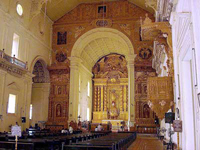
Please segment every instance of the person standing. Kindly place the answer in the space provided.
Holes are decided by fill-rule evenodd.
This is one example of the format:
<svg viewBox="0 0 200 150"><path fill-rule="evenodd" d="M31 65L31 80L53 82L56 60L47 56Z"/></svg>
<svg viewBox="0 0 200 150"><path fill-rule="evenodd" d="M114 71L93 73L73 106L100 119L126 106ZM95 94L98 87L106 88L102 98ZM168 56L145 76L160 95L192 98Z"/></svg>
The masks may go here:
<svg viewBox="0 0 200 150"><path fill-rule="evenodd" d="M69 133L72 134L73 132L73 127L72 129L71 125L69 125Z"/></svg>

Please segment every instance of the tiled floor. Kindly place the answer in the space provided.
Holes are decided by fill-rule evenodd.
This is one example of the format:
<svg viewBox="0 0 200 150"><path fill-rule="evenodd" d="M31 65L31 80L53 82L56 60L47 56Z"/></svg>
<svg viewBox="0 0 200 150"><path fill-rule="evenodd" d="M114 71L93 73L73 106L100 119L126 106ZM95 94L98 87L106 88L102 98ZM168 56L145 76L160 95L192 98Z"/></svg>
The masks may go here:
<svg viewBox="0 0 200 150"><path fill-rule="evenodd" d="M159 138L155 137L151 137L142 135L138 135L136 141L132 143L132 145L127 149L130 150L163 150L163 146L161 141L157 139Z"/></svg>

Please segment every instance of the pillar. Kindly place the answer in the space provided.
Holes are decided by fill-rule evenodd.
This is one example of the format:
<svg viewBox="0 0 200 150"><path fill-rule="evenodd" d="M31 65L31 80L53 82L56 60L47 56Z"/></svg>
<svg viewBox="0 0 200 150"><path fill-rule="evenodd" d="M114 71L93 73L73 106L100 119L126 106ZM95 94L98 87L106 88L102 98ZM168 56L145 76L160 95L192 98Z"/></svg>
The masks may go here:
<svg viewBox="0 0 200 150"><path fill-rule="evenodd" d="M128 121L129 127L134 125L135 123L135 97L134 99L135 95L135 87L134 89L135 83L135 69L134 62L136 55L130 55L128 58L128 62L127 66L128 70Z"/></svg>
<svg viewBox="0 0 200 150"><path fill-rule="evenodd" d="M70 85L69 102L69 118L68 120L69 122L73 120L74 121L78 121L78 111L79 95L79 69L81 62L82 62L80 58L76 57L71 57L69 58L70 60Z"/></svg>
<svg viewBox="0 0 200 150"><path fill-rule="evenodd" d="M23 116L21 117L26 117L26 122L23 126L22 128L25 129L29 127L30 125L29 119L30 111L31 98L32 92L32 79L34 76L34 75L28 72L27 73L24 78L24 107Z"/></svg>

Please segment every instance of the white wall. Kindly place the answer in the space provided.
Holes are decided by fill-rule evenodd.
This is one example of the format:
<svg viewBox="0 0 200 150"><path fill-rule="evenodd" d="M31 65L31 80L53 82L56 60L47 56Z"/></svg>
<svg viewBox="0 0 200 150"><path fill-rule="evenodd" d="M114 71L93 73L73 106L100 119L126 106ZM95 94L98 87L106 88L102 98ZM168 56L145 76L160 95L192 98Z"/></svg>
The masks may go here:
<svg viewBox="0 0 200 150"><path fill-rule="evenodd" d="M31 0L1 0L0 5L0 50L5 49L5 54L11 55L13 34L15 33L20 36L19 51L19 59L25 62L28 61L28 70L29 72L25 75L21 77L17 77L7 72L0 69L0 104L0 115L3 115L2 120L0 120L0 131L8 131L8 126L15 123L17 120L21 125L21 117L26 115L27 122L24 128L29 126L29 112L31 99L32 83L32 75L31 75L33 67L35 63L38 59L42 59L46 64L50 65L51 43L52 22L47 16L45 19L45 27L44 34L40 34L40 24L44 22L44 14L40 13L32 19L31 15ZM11 87L18 95L17 106L17 111L15 115L11 115L6 113L7 107L8 97L10 86L8 86L13 83ZM16 11L16 5L18 1L21 4L24 10L24 13L22 17L19 16Z"/></svg>
<svg viewBox="0 0 200 150"><path fill-rule="evenodd" d="M179 119L183 121L183 131L180 135L180 147L184 150L200 150L200 135L199 128L200 130L199 117L199 110L200 112L197 96L200 90L199 86L200 78L200 61L198 60L200 51L200 36L199 38L200 33L199 29L200 25L199 19L200 13L199 14L200 4L200 0L190 0L192 1L184 0L179 0L176 7L172 13L170 22L172 26L173 49L174 61L175 92L175 100L176 106L180 111L180 117ZM177 133L173 137L173 141L177 142ZM197 65L197 69L194 65L195 61ZM196 56L192 54L194 54L195 49ZM176 112L176 120L177 118L177 114Z"/></svg>
<svg viewBox="0 0 200 150"><path fill-rule="evenodd" d="M79 79L80 84L79 97L80 113L81 119L83 121L87 120L87 108L89 108L89 119L91 122L92 106L92 73L87 70L87 68L86 68L82 65L81 65L79 70L79 74L80 80ZM90 87L90 93L89 95L91 96L88 96L88 81L90 86L89 89Z"/></svg>

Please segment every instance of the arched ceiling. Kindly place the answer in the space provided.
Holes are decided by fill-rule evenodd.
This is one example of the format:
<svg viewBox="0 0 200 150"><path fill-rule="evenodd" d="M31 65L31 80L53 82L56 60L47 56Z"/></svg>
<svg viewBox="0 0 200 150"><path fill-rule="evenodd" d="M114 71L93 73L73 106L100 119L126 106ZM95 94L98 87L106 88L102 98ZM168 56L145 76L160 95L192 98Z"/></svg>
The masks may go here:
<svg viewBox="0 0 200 150"><path fill-rule="evenodd" d="M51 1L47 3L47 14L49 18L53 21L55 21L62 17L63 16L71 10L77 6L82 3L89 3L100 2L117 1L115 0L49 0ZM145 6L145 0L127 0L140 7L152 13L154 13L153 9ZM45 4L42 9L45 11Z"/></svg>
<svg viewBox="0 0 200 150"><path fill-rule="evenodd" d="M129 52L128 53L127 46L125 44L116 39L108 37L101 37L103 38L99 38L92 41L85 46L81 54L81 59L83 60L83 64L88 68L92 68L98 60L102 57L111 53L116 53L121 54L125 56L127 56Z"/></svg>

